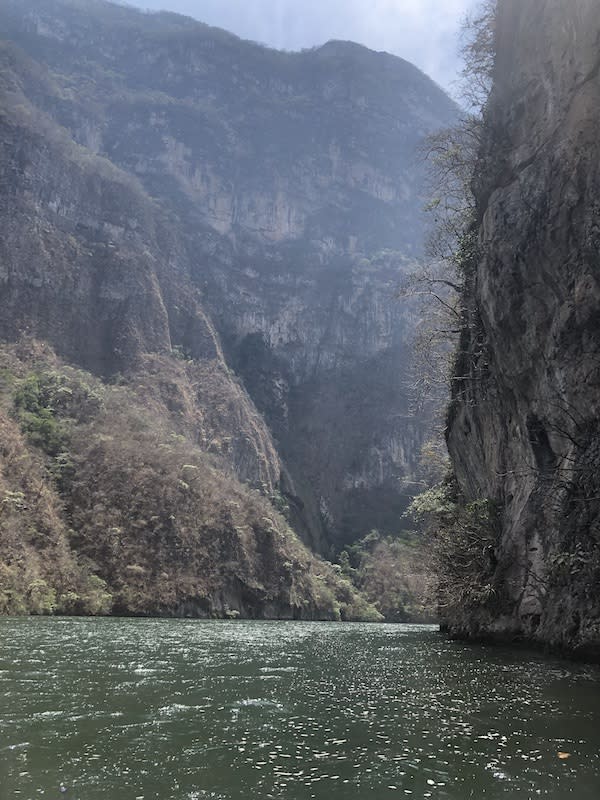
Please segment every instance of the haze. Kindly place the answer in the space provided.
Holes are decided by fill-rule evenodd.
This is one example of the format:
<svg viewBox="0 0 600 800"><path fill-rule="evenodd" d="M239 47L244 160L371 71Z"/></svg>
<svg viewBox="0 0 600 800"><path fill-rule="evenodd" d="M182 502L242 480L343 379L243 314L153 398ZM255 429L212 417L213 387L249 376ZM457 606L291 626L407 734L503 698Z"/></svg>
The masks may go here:
<svg viewBox="0 0 600 800"><path fill-rule="evenodd" d="M384 50L404 58L415 64L451 93L459 66L458 56L460 22L474 4L474 0L361 0L135 0L135 5L153 10L164 9L188 15L209 24L227 29L244 38L252 39L277 48L295 50L322 44L330 39L355 40L375 50Z"/></svg>

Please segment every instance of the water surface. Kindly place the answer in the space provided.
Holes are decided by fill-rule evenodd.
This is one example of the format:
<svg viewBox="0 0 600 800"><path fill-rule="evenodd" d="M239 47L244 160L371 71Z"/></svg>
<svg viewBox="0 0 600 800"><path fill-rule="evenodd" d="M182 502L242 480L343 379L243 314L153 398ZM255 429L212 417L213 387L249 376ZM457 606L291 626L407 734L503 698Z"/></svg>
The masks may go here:
<svg viewBox="0 0 600 800"><path fill-rule="evenodd" d="M397 798L569 798L597 800L600 796L600 671L509 649L478 648L448 642L431 626L91 619L29 619L0 619L0 799L175 800L288 798L292 800L375 800ZM69 791L59 793L61 781Z"/></svg>

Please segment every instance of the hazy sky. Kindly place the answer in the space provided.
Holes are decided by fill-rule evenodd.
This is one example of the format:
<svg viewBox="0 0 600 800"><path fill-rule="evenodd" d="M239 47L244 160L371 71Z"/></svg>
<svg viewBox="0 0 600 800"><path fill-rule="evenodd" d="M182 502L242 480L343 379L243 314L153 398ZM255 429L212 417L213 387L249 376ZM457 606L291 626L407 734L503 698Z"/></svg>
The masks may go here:
<svg viewBox="0 0 600 800"><path fill-rule="evenodd" d="M413 62L447 89L451 89L458 67L459 28L461 20L477 0L129 0L142 8L165 9L189 15L207 23L227 29L241 36L265 43L278 48L297 49L321 44L330 39L347 39L359 42L375 50L386 50Z"/></svg>

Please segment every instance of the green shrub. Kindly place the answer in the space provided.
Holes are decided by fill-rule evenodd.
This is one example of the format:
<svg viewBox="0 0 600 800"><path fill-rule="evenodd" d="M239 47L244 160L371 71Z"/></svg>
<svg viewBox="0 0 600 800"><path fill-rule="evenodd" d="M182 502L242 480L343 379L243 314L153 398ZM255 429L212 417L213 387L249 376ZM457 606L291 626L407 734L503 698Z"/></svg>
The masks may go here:
<svg viewBox="0 0 600 800"><path fill-rule="evenodd" d="M30 442L48 454L54 456L64 449L66 441L66 433L62 424L56 417L51 401L52 397L48 381L44 380L42 376L33 373L25 379L17 391L15 397L15 407L18 420L22 430L26 433Z"/></svg>
<svg viewBox="0 0 600 800"><path fill-rule="evenodd" d="M85 580L79 591L71 589L62 594L57 601L57 611L69 615L107 615L112 611L113 598L108 589L106 582L97 575L89 575Z"/></svg>
<svg viewBox="0 0 600 800"><path fill-rule="evenodd" d="M436 620L436 610L431 587L431 574L423 559L423 539L407 531L397 536L384 536L374 529L361 540L347 547L339 556L340 570L388 622L431 621Z"/></svg>
<svg viewBox="0 0 600 800"><path fill-rule="evenodd" d="M87 584L84 590L83 599L85 613L93 615L104 615L109 614L112 609L113 599L105 581L97 575L92 575L87 579Z"/></svg>
<svg viewBox="0 0 600 800"><path fill-rule="evenodd" d="M470 606L488 605L498 599L494 578L496 561L495 550L498 540L498 514L494 502L486 498L468 502L461 495L453 482L448 481L416 497L409 508L408 513L426 524L431 543L431 564L437 577L438 601L441 609L455 607L466 608Z"/></svg>

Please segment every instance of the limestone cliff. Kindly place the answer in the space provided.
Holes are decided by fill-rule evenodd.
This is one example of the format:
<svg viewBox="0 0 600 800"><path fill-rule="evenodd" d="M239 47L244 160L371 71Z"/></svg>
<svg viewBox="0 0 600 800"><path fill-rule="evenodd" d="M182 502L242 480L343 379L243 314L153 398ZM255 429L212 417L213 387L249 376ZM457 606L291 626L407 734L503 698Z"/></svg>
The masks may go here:
<svg viewBox="0 0 600 800"><path fill-rule="evenodd" d="M557 0L500 0L498 7L497 52L494 85L487 109L485 138L476 182L480 253L466 299L468 320L462 338L448 432L449 445L459 485L468 499L491 499L497 511L497 537L489 557L487 601L448 610L446 623L452 633L474 637L522 637L584 654L600 654L600 508L599 491L600 335L599 230L600 18L595 0L564 3Z"/></svg>
<svg viewBox="0 0 600 800"><path fill-rule="evenodd" d="M183 231L133 177L74 142L65 129L37 108L22 90L27 78L54 89L45 72L8 46L0 52L0 228L0 613L97 613L304 618L379 618L377 614L331 566L308 553L273 504L283 468L268 427L244 388L226 363L220 340L190 276L190 256ZM71 370L64 361L84 366L86 371Z"/></svg>
<svg viewBox="0 0 600 800"><path fill-rule="evenodd" d="M322 553L375 527L392 532L405 505L403 485L411 476L424 422L411 416L407 395L407 347L413 322L410 309L395 300L400 276L419 253L423 237L420 159L416 148L425 134L453 120L456 107L433 82L403 60L340 41L303 53L279 53L173 14L146 14L97 0L5 0L0 11L4 90L2 128L5 237L0 264L4 274L0 334L9 339L24 331L49 341L62 356L102 375L135 373L156 403L169 407L190 436L228 462L242 480L283 493L294 526ZM190 390L180 399L168 379L148 380L147 363L163 363L173 354L194 363Z"/></svg>

